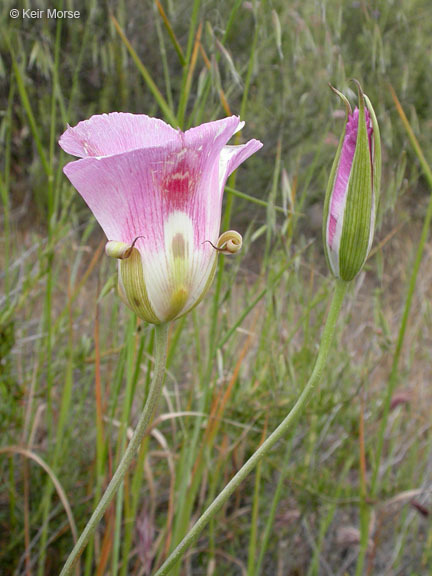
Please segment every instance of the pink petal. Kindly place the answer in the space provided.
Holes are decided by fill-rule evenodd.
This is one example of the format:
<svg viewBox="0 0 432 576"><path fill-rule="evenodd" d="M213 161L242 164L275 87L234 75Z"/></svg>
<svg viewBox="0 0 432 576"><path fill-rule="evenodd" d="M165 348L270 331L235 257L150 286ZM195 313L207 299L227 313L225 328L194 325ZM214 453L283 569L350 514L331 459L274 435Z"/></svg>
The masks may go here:
<svg viewBox="0 0 432 576"><path fill-rule="evenodd" d="M183 147L180 138L178 142L171 142L164 147L140 149L109 157L89 157L67 164L64 172L86 202L106 234L108 239L130 243L138 236L145 236L137 241L136 246L143 254L146 250L158 250L163 244L163 226L169 215L175 212L185 212L195 225L195 245L203 250L209 249L200 245L208 239L215 243L218 236L221 214L222 192L219 186L219 155Z"/></svg>
<svg viewBox="0 0 432 576"><path fill-rule="evenodd" d="M185 141L186 146L202 152L205 157L211 153L218 154L237 130L241 123L239 117L235 116L231 116L223 119L203 124L188 130L184 133Z"/></svg>
<svg viewBox="0 0 432 576"><path fill-rule="evenodd" d="M178 138L179 132L161 120L144 115L138 115L114 112L114 113L93 116L88 120L80 122L77 126L68 128L58 142L65 152L79 157L106 156L125 152L140 148L164 146L170 141Z"/></svg>
<svg viewBox="0 0 432 576"><path fill-rule="evenodd" d="M219 231L223 189L227 176L263 144L255 140L241 146L226 146L227 142L240 125L239 118L234 116L193 128L184 133L174 130L164 123L147 117L113 113L109 115L95 116L87 122L82 122L75 128L69 128L62 137L61 142L65 150L79 153L78 148L72 146L75 137L87 131L95 138L101 130L99 151L108 152L108 147L121 138L119 128L142 122L150 127L155 134L159 128L167 129L170 137L163 140L163 146L135 149L119 154L95 157L89 156L65 166L64 171L89 206L109 239L130 243L138 236L146 235L146 239L139 239L136 248L157 249L163 238L163 223L170 214L176 211L185 212L193 220L196 230L196 246L207 240L216 243ZM158 132L159 143L162 144L162 132ZM134 135L136 143L139 136Z"/></svg>
<svg viewBox="0 0 432 576"><path fill-rule="evenodd" d="M342 223L345 204L352 164L355 152L358 128L359 111L356 107L354 111L349 117L346 127L345 135L337 173L332 193L328 224L328 240L330 248L337 249L337 242L338 230L340 231ZM365 108L365 117L369 143L369 148L372 155L372 125L369 113Z"/></svg>
<svg viewBox="0 0 432 576"><path fill-rule="evenodd" d="M248 158L262 147L263 145L260 141L253 139L245 144L237 146L225 146L221 152L219 164L219 177L220 185L222 190L225 185L227 178Z"/></svg>
<svg viewBox="0 0 432 576"><path fill-rule="evenodd" d="M346 127L344 140L337 173L333 189L329 214L328 229L328 239L330 248L332 248L338 222L343 218L343 214L348 186L349 179L356 146L359 112L357 107L349 118Z"/></svg>
<svg viewBox="0 0 432 576"><path fill-rule="evenodd" d="M138 236L145 235L149 241L156 237L160 238L160 229L166 209L166 198L161 191L161 173L168 157L179 152L181 148L179 144L171 143L164 148L150 148L134 150L119 155L97 158L89 157L67 164L64 168L65 174L86 202L103 229L108 239L130 243Z"/></svg>
<svg viewBox="0 0 432 576"><path fill-rule="evenodd" d="M185 205L190 204L192 208L189 212L196 224L199 243L209 239L214 243L217 239L219 232L223 190L223 186L219 186L218 173L219 157L226 144L241 124L239 117L233 116L224 119L204 124L180 134L182 141L182 149L180 153L170 155L162 169L162 188L166 194L170 213L174 210L184 210Z"/></svg>
<svg viewBox="0 0 432 576"><path fill-rule="evenodd" d="M201 185L202 193L206 196L211 195L209 208L197 214L199 221L205 223L204 228L206 232L206 240L216 241L219 234L221 205L226 178L244 161L256 151L262 147L262 143L252 140L243 146L225 146L231 137L245 124L236 115L196 127L189 130L185 133L185 143L187 147L199 152L202 166L196 170L203 174ZM206 174L210 173L206 166L214 166L214 162L219 164L219 171L218 186L206 182ZM213 217L218 214L219 220Z"/></svg>

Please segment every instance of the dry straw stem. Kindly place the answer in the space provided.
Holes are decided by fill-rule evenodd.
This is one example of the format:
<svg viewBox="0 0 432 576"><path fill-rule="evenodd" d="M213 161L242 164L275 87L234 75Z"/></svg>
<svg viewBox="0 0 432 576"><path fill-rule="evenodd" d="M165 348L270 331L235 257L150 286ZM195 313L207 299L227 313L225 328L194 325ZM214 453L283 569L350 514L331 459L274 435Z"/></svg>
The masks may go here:
<svg viewBox="0 0 432 576"><path fill-rule="evenodd" d="M28 449L18 446L6 446L1 448L0 449L0 454L8 454L10 455L19 454L25 458L32 460L42 468L47 474L51 480L56 490L60 500L65 510L75 544L77 541L77 530L70 504L66 494L61 484L56 475L49 465L39 456L34 452ZM80 572L79 565L76 565L76 574L79 576Z"/></svg>
<svg viewBox="0 0 432 576"><path fill-rule="evenodd" d="M134 434L124 455L115 473L80 537L75 545L62 570L60 576L70 575L91 537L112 500L120 487L132 461L136 455L147 430L147 428L159 400L163 384L166 364L168 335L168 324L162 324L155 327L156 335L156 360L152 384L142 413L136 427Z"/></svg>

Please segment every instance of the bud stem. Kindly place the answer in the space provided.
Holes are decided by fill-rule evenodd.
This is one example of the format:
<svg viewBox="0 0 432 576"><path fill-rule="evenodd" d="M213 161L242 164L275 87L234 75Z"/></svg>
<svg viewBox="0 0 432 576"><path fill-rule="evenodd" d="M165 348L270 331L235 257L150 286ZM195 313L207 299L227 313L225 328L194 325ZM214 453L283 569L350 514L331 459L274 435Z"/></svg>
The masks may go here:
<svg viewBox="0 0 432 576"><path fill-rule="evenodd" d="M312 396L316 386L319 382L326 364L330 348L332 343L336 325L347 288L349 284L341 280L337 280L336 287L322 335L320 347L314 368L310 378L294 406L282 422L254 453L234 476L200 517L192 528L170 555L154 576L166 576L174 565L180 560L188 548L195 543L203 529L214 517L237 488L262 459L285 434L292 425L298 420Z"/></svg>
<svg viewBox="0 0 432 576"><path fill-rule="evenodd" d="M157 405L161 394L165 372L167 354L168 332L168 323L155 326L156 345L154 373L149 393L142 413L130 442L116 471L97 506L69 556L59 576L66 576L70 575L100 521L119 488L125 476L132 461L136 455L146 432L152 416Z"/></svg>

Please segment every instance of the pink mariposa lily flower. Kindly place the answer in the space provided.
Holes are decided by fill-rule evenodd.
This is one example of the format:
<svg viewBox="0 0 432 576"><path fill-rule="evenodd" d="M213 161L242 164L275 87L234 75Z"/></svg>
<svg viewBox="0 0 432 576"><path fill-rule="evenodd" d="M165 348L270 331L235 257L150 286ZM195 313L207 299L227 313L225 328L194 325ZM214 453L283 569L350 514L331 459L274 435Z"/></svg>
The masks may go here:
<svg viewBox="0 0 432 576"><path fill-rule="evenodd" d="M228 146L227 142L244 124L235 116L202 125L184 132L175 129L158 119L125 113L112 113L92 117L74 127L68 127L58 143L66 152L81 158L66 165L63 171L90 208L109 240L106 249L108 255L119 258L119 291L123 300L138 316L151 323L159 324L175 319L189 312L204 296L214 276L218 251L235 251L242 239L237 233L226 233L219 238L223 191L228 176L244 161L263 145L255 139L239 146Z"/></svg>

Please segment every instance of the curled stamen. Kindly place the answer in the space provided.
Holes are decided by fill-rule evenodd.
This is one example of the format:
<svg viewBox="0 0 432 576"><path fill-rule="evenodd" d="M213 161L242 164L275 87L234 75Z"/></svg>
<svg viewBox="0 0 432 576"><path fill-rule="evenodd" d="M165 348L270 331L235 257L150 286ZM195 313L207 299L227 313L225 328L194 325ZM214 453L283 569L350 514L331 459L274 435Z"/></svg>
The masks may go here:
<svg viewBox="0 0 432 576"><path fill-rule="evenodd" d="M219 248L213 244L210 240L206 240L201 244L209 243L216 251L223 252L223 249L221 248Z"/></svg>
<svg viewBox="0 0 432 576"><path fill-rule="evenodd" d="M110 241L106 244L105 251L106 254L111 257L123 260L129 258L131 254L137 240L145 236L137 236L130 245L126 243L117 241Z"/></svg>
<svg viewBox="0 0 432 576"><path fill-rule="evenodd" d="M228 254L232 254L236 253L241 250L242 244L242 236L236 231L231 230L225 232L219 237L217 245L218 249L223 251L223 253Z"/></svg>
<svg viewBox="0 0 432 576"><path fill-rule="evenodd" d="M224 254L232 254L236 253L241 249L242 245L242 236L236 231L231 230L223 233L219 238L216 247L209 239L202 243L208 243L216 250Z"/></svg>

